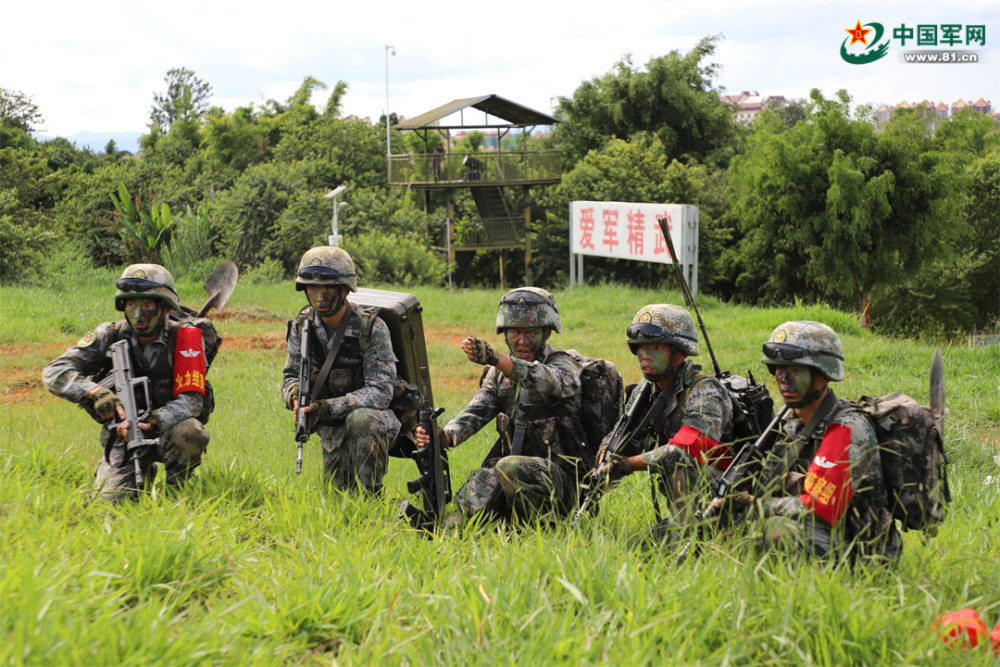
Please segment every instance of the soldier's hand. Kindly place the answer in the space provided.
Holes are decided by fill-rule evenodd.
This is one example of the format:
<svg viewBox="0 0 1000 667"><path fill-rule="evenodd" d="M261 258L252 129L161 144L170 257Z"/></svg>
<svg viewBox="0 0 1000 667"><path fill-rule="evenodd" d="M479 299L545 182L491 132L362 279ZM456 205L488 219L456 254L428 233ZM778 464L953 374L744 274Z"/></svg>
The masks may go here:
<svg viewBox="0 0 1000 667"><path fill-rule="evenodd" d="M600 472L608 477L609 483L615 483L623 477L632 474L634 470L628 458L612 453L608 457L604 465L601 467Z"/></svg>
<svg viewBox="0 0 1000 667"><path fill-rule="evenodd" d="M286 409L295 411L298 407L299 387L299 383L295 382L289 386L285 393L284 400Z"/></svg>
<svg viewBox="0 0 1000 667"><path fill-rule="evenodd" d="M747 509L753 502L755 498L747 491L742 489L731 493L724 498L716 498L712 500L711 507L717 513L725 507L738 512Z"/></svg>
<svg viewBox="0 0 1000 667"><path fill-rule="evenodd" d="M469 337L463 341L463 347L470 361L484 365L496 365L499 361L499 352L493 345L484 339L473 337Z"/></svg>
<svg viewBox="0 0 1000 667"><path fill-rule="evenodd" d="M117 415L121 418L124 418L124 409L121 405L120 400L114 392L107 388L102 386L98 386L91 392L90 397L93 401L93 409L99 420L103 422L108 420Z"/></svg>
<svg viewBox="0 0 1000 667"><path fill-rule="evenodd" d="M418 446L422 447L430 445L432 440L431 436L426 431L422 426L418 426L415 430L415 440ZM452 443L450 435L438 426L438 434L442 447L450 447Z"/></svg>

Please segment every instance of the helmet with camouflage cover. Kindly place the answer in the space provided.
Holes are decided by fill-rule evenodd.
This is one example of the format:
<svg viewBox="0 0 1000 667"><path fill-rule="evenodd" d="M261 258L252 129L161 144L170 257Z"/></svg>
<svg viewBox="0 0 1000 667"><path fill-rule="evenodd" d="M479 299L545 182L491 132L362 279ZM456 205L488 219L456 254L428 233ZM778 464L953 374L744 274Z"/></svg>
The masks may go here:
<svg viewBox="0 0 1000 667"><path fill-rule="evenodd" d="M295 282L297 291L304 291L306 286L313 285L321 286L342 285L348 286L352 292L357 292L357 276L353 260L348 253L339 247L331 246L317 246L307 251L300 260L298 272Z"/></svg>
<svg viewBox="0 0 1000 667"><path fill-rule="evenodd" d="M177 311L181 310L174 279L168 270L157 264L133 264L126 268L116 283L115 308L119 311L124 311L126 301L132 299L157 299L165 306Z"/></svg>
<svg viewBox="0 0 1000 667"><path fill-rule="evenodd" d="M696 328L689 312L684 308L670 304L650 304L641 308L636 314L627 330L628 345L633 354L636 354L639 346L645 344L666 344L679 350L688 356L695 356L700 353Z"/></svg>
<svg viewBox="0 0 1000 667"><path fill-rule="evenodd" d="M775 366L797 366L813 368L832 381L841 381L844 376L844 366L843 347L836 333L828 326L822 323L811 321L789 321L778 326L763 347L763 356L761 360L772 373Z"/></svg>
<svg viewBox="0 0 1000 667"><path fill-rule="evenodd" d="M501 333L508 328L534 328L551 327L556 333L561 333L561 322L554 298L547 290L535 287L522 287L511 290L502 297L499 306L496 323L496 333Z"/></svg>

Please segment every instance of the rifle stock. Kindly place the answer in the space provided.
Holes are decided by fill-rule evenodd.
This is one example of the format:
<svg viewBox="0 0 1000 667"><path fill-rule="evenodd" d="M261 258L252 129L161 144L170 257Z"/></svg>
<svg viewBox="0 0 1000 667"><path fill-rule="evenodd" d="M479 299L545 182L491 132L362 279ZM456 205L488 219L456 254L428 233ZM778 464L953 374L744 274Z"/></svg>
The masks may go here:
<svg viewBox="0 0 1000 667"><path fill-rule="evenodd" d="M130 342L126 339L112 344L109 352L112 362L112 377L116 394L122 405L128 427L125 440L126 456L131 455L134 465L137 492L144 488L144 478L141 465L140 448L157 445L159 438L144 438L138 426L139 422L148 418L151 412L150 390L148 377L135 378L128 346ZM121 423L112 421L107 424L108 429L114 431ZM141 397L137 396L137 387L142 393ZM140 409L140 398L144 407ZM109 452L105 452L106 459Z"/></svg>
<svg viewBox="0 0 1000 667"><path fill-rule="evenodd" d="M589 510L591 505L597 502L605 484L607 474L600 472L611 454L617 454L628 444L635 432L636 426L636 420L641 418L648 404L653 384L645 381L628 411L619 420L608 439L608 443L590 476L589 485L582 502L571 522L571 527L575 527L584 514Z"/></svg>
<svg viewBox="0 0 1000 667"><path fill-rule="evenodd" d="M296 413L295 432L295 438L297 445L296 474L301 474L303 459L303 446L308 441L310 430L310 421L308 413L303 412L302 408L310 404L312 397L312 363L310 355L313 331L313 324L311 319L306 318L302 325L299 377L298 409Z"/></svg>

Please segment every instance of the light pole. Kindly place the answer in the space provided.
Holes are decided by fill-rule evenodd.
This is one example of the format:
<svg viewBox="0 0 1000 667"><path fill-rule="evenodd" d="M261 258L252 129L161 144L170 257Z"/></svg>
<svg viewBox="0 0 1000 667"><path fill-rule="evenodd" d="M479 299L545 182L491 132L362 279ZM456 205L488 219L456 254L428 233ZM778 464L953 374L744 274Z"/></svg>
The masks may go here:
<svg viewBox="0 0 1000 667"><path fill-rule="evenodd" d="M392 172L389 168L389 162L391 158L390 118L389 105L389 55L395 56L396 52L395 47L387 44L385 47L385 69L386 91L386 101L385 118L387 146L387 173Z"/></svg>
<svg viewBox="0 0 1000 667"><path fill-rule="evenodd" d="M333 204L332 233L328 238L329 245L334 246L339 246L339 242L340 236L338 232L338 215L340 207L348 205L344 202L337 203L337 197L347 189L348 185L341 185L332 190L323 197L332 200Z"/></svg>

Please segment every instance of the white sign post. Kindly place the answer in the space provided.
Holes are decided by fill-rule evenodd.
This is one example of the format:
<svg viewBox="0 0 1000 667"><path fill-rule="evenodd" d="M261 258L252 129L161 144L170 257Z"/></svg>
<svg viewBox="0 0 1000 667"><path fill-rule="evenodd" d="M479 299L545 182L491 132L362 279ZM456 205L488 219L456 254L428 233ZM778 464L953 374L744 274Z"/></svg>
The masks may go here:
<svg viewBox="0 0 1000 667"><path fill-rule="evenodd" d="M697 296L698 258L698 208L691 205L582 201L573 201L570 205L570 289L583 282L583 255L663 263L673 263L657 219L666 216L673 244L693 298Z"/></svg>

